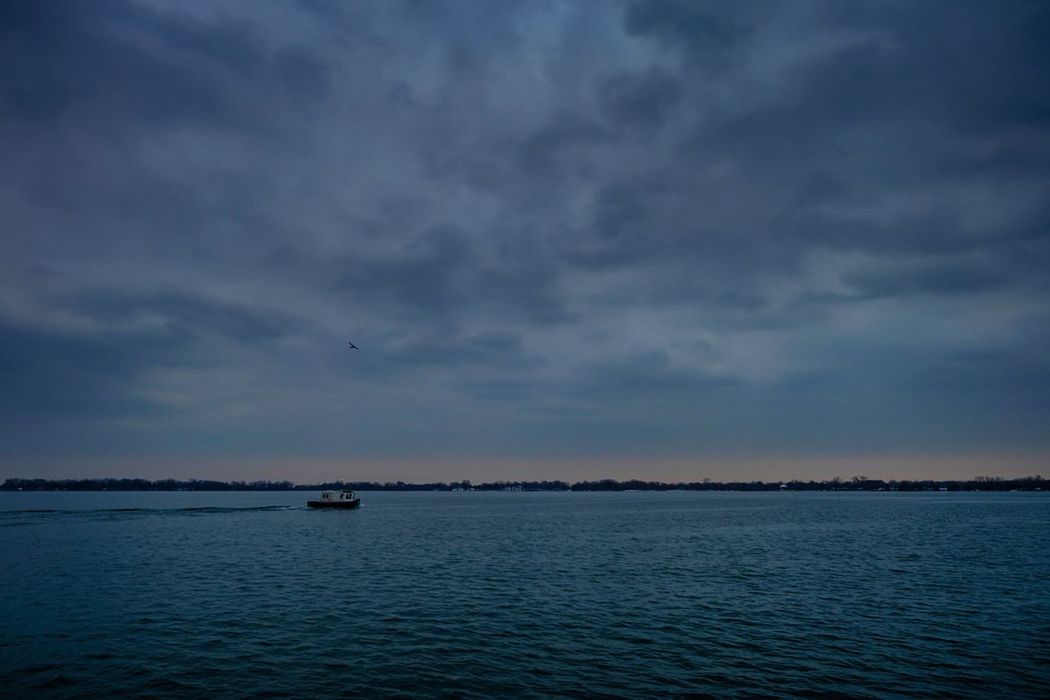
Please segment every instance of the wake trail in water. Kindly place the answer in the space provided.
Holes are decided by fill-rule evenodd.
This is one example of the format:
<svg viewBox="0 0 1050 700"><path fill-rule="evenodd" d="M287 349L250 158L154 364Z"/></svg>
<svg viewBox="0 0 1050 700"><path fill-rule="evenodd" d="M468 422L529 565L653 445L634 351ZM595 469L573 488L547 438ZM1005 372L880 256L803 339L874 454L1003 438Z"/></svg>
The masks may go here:
<svg viewBox="0 0 1050 700"><path fill-rule="evenodd" d="M289 505L268 505L264 506L229 507L219 506L168 508L143 508L133 507L90 509L29 509L0 511L0 518L11 518L41 516L85 516L110 514L115 515L127 514L136 515L144 515L159 514L164 515L187 514L211 514L261 512L273 512L299 510L306 510L305 506Z"/></svg>

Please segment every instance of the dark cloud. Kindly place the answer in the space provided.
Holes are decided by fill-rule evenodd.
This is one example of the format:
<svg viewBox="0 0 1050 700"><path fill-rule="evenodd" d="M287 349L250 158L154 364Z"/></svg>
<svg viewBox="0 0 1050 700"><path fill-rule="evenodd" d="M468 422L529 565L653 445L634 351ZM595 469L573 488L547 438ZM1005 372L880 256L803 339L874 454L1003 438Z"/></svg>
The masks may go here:
<svg viewBox="0 0 1050 700"><path fill-rule="evenodd" d="M604 130L599 123L592 119L572 112L558 112L550 116L547 121L525 138L519 149L519 168L527 175L533 177L555 177L559 170L566 170L584 164L581 154L586 152L588 148L602 143L607 137Z"/></svg>
<svg viewBox="0 0 1050 700"><path fill-rule="evenodd" d="M232 304L223 304L177 294L146 294L110 289L66 299L59 307L82 321L82 326L64 331L6 323L0 332L5 414L12 421L53 417L150 414L168 412L171 407L150 395L150 373L159 370L208 370L223 366L229 359L217 351L221 342L248 347L275 342L297 330L295 322Z"/></svg>
<svg viewBox="0 0 1050 700"><path fill-rule="evenodd" d="M677 80L667 71L657 68L641 73L621 73L610 77L601 86L599 94L603 109L608 119L615 125L639 128L652 128L661 126L666 119L669 111L680 101L683 90Z"/></svg>
<svg viewBox="0 0 1050 700"><path fill-rule="evenodd" d="M161 12L136 3L121 1L96 5L72 2L6 3L0 22L0 36L8 69L0 79L0 109L10 118L31 120L41 127L55 129L56 123L80 118L96 122L82 126L108 131L107 120L119 120L122 126L195 122L201 127L256 131L277 127L272 117L275 105L291 101L300 105L323 97L327 91L327 68L306 44L268 45L259 41L248 21L222 17L206 21L173 11Z"/></svg>
<svg viewBox="0 0 1050 700"><path fill-rule="evenodd" d="M719 3L640 0L622 3L306 2L280 6L126 1L106 3L38 2L0 5L0 308L3 411L33 427L34 445L87 444L112 453L247 454L249 444L286 453L387 454L470 451L498 454L745 451L1048 449L1031 427L1045 420L1047 279L1050 250L1047 180L1050 158L1049 11L1044 3ZM0 452L30 443L5 437Z"/></svg>
<svg viewBox="0 0 1050 700"><path fill-rule="evenodd" d="M124 416L135 413L158 411L160 407L135 394L135 382L148 368L169 363L184 363L190 360L183 354L187 348L180 338L113 333L101 338L76 336L5 325L0 332L0 381L4 387L0 408L9 427L62 418L92 419L101 416Z"/></svg>
<svg viewBox="0 0 1050 700"><path fill-rule="evenodd" d="M493 368L508 372L526 370L539 362L535 358L531 359L526 355L520 337L511 333L493 333L465 337L461 334L448 333L430 335L392 349L387 358L390 362L409 367L461 367L475 369L486 369Z"/></svg>
<svg viewBox="0 0 1050 700"><path fill-rule="evenodd" d="M1002 272L987 265L968 262L942 262L938 263L924 263L908 265L887 265L879 268L861 270L845 276L843 281L849 287L864 296L871 297L896 296L912 294L979 294L1009 282Z"/></svg>
<svg viewBox="0 0 1050 700"><path fill-rule="evenodd" d="M689 0L642 0L629 4L624 17L624 28L630 34L636 36L652 36L670 44L684 46L691 55L718 64L729 62L734 56L734 49L754 31L753 25L746 16L749 12L759 10L759 6L753 3L748 7L742 6L734 7L712 2L693 2Z"/></svg>
<svg viewBox="0 0 1050 700"><path fill-rule="evenodd" d="M392 299L410 308L428 312L437 308L443 308L461 300L464 292L462 276L470 273L476 263L475 252L468 244L461 232L449 229L436 229L427 231L386 255L367 259L348 259L345 264L348 269L340 281L340 286L354 292L361 293L364 297L381 301L385 298Z"/></svg>
<svg viewBox="0 0 1050 700"><path fill-rule="evenodd" d="M647 351L630 355L614 362L599 362L590 367L579 379L584 391L606 401L633 404L669 403L673 406L680 406L684 400L686 405L708 401L719 394L718 389L735 385L739 381L732 377L705 376L704 373L675 365L667 352Z"/></svg>
<svg viewBox="0 0 1050 700"><path fill-rule="evenodd" d="M393 305L392 312L416 317L419 323L454 324L465 309L494 306L514 320L527 320L533 322L559 322L568 317L554 291L552 273L547 265L535 257L535 251L518 245L511 236L491 251L482 251L461 231L454 229L432 229L416 236L384 255L375 257L353 256L339 262L341 273L336 287L341 293L377 306Z"/></svg>
<svg viewBox="0 0 1050 700"><path fill-rule="evenodd" d="M240 343L257 343L280 338L294 331L297 327L293 320L276 315L271 309L264 312L234 304L216 302L175 293L156 293L144 295L113 289L87 295L79 295L69 301L69 305L84 317L97 323L119 327L146 326L155 337L168 341L209 335L228 339Z"/></svg>

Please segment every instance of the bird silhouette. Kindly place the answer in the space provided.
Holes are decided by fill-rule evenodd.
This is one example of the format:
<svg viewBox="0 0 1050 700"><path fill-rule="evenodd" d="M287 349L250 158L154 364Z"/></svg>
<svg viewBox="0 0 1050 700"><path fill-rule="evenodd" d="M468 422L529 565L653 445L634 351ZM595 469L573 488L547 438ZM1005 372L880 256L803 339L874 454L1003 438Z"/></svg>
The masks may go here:
<svg viewBox="0 0 1050 700"><path fill-rule="evenodd" d="M358 347L351 342L349 342L349 347L352 349L359 349Z"/></svg>

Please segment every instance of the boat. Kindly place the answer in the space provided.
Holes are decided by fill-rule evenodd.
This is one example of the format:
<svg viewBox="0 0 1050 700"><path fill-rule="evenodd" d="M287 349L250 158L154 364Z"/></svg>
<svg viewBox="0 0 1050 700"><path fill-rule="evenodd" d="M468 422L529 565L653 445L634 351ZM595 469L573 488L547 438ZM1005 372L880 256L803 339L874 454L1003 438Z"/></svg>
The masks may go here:
<svg viewBox="0 0 1050 700"><path fill-rule="evenodd" d="M360 500L354 492L350 490L342 490L336 491L323 491L319 500L309 500L307 503L308 507L313 508L352 509L360 506Z"/></svg>

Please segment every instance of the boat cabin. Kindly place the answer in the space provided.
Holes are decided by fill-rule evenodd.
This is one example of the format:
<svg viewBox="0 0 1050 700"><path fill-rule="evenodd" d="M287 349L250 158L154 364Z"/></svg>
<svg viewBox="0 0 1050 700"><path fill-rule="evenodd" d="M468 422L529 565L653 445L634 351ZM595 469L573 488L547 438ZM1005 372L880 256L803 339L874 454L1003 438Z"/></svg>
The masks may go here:
<svg viewBox="0 0 1050 700"><path fill-rule="evenodd" d="M360 500L352 490L335 490L323 491L319 500L313 500L307 501L307 506L313 508L323 508L350 509L357 508L360 504Z"/></svg>
<svg viewBox="0 0 1050 700"><path fill-rule="evenodd" d="M354 492L349 490L342 490L340 491L323 491L321 495L321 501L326 502L351 501L356 499Z"/></svg>

